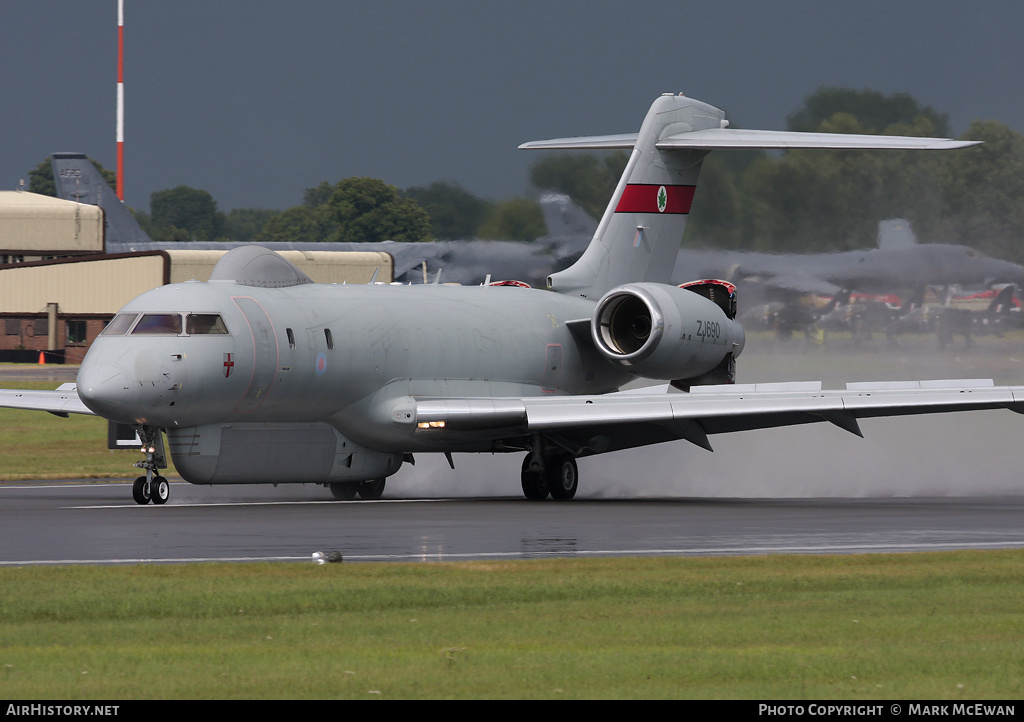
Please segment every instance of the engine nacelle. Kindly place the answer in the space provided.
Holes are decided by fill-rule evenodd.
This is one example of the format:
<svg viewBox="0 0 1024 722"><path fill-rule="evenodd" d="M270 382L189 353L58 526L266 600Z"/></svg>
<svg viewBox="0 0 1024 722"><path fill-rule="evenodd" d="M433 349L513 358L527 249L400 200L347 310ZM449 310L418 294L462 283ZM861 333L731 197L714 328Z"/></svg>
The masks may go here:
<svg viewBox="0 0 1024 722"><path fill-rule="evenodd" d="M357 445L324 423L232 423L167 429L168 444L176 469L184 479L194 484L323 483L362 481L384 478L396 472L402 465L403 455L379 452Z"/></svg>
<svg viewBox="0 0 1024 722"><path fill-rule="evenodd" d="M681 382L685 386L690 384L720 382L712 372L724 367L731 368L731 361L742 352L745 340L742 329L726 310L734 308L735 288L725 282L703 281L691 288L652 283L627 284L611 290L598 302L591 324L593 341L602 355L609 360L627 367L637 376ZM709 284L722 286L714 300L706 295ZM729 303L722 303L723 293L730 299Z"/></svg>

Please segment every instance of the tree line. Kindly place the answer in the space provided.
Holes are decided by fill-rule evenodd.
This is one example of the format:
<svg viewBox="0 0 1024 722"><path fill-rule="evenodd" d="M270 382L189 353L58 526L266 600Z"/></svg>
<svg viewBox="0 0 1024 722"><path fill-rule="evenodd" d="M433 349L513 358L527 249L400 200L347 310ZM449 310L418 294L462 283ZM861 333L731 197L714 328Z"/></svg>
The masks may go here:
<svg viewBox="0 0 1024 722"><path fill-rule="evenodd" d="M975 121L959 138L985 141L979 146L953 151L721 151L706 158L683 244L786 253L840 251L874 246L878 220L908 218L921 242L963 243L997 257L1024 263L1024 136L996 120ZM305 189L302 204L280 211L244 207L223 213L209 192L185 186L153 192L148 212L133 211L144 229L155 241L224 240L247 242L400 241L479 239L531 241L547 233L539 206L532 198L520 197L498 201L483 199L450 180L401 189L377 179L354 177ZM871 90L821 87L786 119L789 130L948 137L949 117L903 93L887 95ZM554 190L564 193L594 218L600 218L625 165L627 153L546 153L530 167L530 182L534 191ZM30 190L54 195L49 159L30 173ZM113 174L101 168L112 184Z"/></svg>

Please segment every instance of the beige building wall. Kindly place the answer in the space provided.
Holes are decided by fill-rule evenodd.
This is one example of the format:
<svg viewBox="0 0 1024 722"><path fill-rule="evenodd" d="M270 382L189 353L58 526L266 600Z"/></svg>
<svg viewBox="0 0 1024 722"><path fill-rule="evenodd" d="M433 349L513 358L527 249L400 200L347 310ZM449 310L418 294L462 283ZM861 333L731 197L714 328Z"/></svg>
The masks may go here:
<svg viewBox="0 0 1024 722"><path fill-rule="evenodd" d="M376 281L390 283L393 278L393 259L389 254L382 252L282 251L277 252L305 273L316 283L368 283L377 271ZM172 250L166 252L171 258L170 284L191 280L207 281L216 263L227 251L195 250Z"/></svg>
<svg viewBox="0 0 1024 722"><path fill-rule="evenodd" d="M18 264L0 268L0 354L15 353L28 358L11 359L22 363L35 361L37 352L49 349L50 322L47 316L47 304L57 303L54 353L49 362L79 363L90 345L116 311L136 296L168 283L184 282L192 279L206 281L224 251L156 251L129 255ZM345 253L288 251L281 254L318 283L368 283L375 275L378 282L390 282L393 277L393 259L388 253L366 252Z"/></svg>
<svg viewBox="0 0 1024 722"><path fill-rule="evenodd" d="M34 254L38 252L102 253L104 247L103 214L98 206L87 205L27 192L11 191L0 191L0 252L6 252Z"/></svg>
<svg viewBox="0 0 1024 722"><path fill-rule="evenodd" d="M45 310L48 303L57 302L61 314L112 314L133 298L144 292L164 284L166 259L162 254L153 255L38 265L14 266L0 270L0 313L33 313Z"/></svg>

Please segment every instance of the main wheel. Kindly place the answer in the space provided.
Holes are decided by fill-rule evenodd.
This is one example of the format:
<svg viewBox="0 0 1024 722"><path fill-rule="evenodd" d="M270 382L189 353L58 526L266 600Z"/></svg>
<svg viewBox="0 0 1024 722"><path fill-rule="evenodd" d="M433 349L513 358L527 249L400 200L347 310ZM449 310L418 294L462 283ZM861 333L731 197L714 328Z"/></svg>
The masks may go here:
<svg viewBox="0 0 1024 722"><path fill-rule="evenodd" d="M350 500L355 498L358 490L358 485L355 483L330 483L328 486L335 499L342 500Z"/></svg>
<svg viewBox="0 0 1024 722"><path fill-rule="evenodd" d="M137 478L133 484L133 497L136 503L142 505L148 504L150 500L150 491L147 487L147 481L145 475Z"/></svg>
<svg viewBox="0 0 1024 722"><path fill-rule="evenodd" d="M154 476L150 484L150 489L151 501L155 504L162 505L169 499L169 483L163 476Z"/></svg>
<svg viewBox="0 0 1024 722"><path fill-rule="evenodd" d="M568 500L573 498L576 492L578 484L578 468L574 457L570 455L565 455L550 458L545 466L546 485L552 497L557 500Z"/></svg>
<svg viewBox="0 0 1024 722"><path fill-rule="evenodd" d="M526 498L530 500L537 501L546 499L548 495L548 488L542 473L534 471L530 468L532 459L532 454L527 454L522 465L521 480L523 492Z"/></svg>
<svg viewBox="0 0 1024 722"><path fill-rule="evenodd" d="M359 496L363 499L373 500L380 499L384 491L386 480L382 478L375 480L360 482L357 488Z"/></svg>

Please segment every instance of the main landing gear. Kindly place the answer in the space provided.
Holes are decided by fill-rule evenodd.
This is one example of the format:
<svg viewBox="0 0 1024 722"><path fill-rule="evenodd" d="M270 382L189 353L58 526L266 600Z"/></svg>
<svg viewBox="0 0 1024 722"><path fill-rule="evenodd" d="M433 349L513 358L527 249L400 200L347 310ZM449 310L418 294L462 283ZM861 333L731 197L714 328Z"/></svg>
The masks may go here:
<svg viewBox="0 0 1024 722"><path fill-rule="evenodd" d="M145 469L147 475L138 477L133 484L133 497L136 503L144 505L150 502L159 505L166 503L169 497L169 484L166 478L159 475L159 469L167 468L162 433L159 428L144 426L137 429L147 459L134 463L135 467Z"/></svg>
<svg viewBox="0 0 1024 722"><path fill-rule="evenodd" d="M527 499L538 501L546 499L549 495L556 500L568 500L574 497L578 484L578 469L575 459L571 454L559 453L539 456L534 453L529 453L524 460L521 475L523 492Z"/></svg>
<svg viewBox="0 0 1024 722"><path fill-rule="evenodd" d="M358 495L361 499L374 500L381 498L385 487L386 479L381 478L360 482L349 482L331 483L327 484L334 498L340 500L352 500Z"/></svg>

